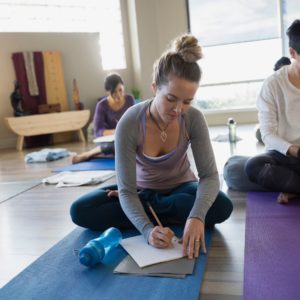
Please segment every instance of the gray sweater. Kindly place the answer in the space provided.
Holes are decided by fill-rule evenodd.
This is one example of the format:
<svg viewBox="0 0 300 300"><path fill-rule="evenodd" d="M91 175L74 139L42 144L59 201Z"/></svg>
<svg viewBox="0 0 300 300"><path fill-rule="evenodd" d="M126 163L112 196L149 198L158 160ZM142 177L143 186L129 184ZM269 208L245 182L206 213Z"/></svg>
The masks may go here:
<svg viewBox="0 0 300 300"><path fill-rule="evenodd" d="M141 123L142 117L149 105L149 101L145 101L129 108L118 123L116 130L115 148L116 166L117 181L120 201L122 208L127 216L138 230L148 239L149 234L154 226L145 212L137 193L136 163L137 149L141 139ZM219 191L219 181L217 169L206 122L202 112L191 106L183 116L183 120L188 135L190 139L191 147L197 170L199 179L199 183L195 201L190 213L189 217L199 218L203 223L208 210L214 201ZM158 169L157 172L162 171Z"/></svg>

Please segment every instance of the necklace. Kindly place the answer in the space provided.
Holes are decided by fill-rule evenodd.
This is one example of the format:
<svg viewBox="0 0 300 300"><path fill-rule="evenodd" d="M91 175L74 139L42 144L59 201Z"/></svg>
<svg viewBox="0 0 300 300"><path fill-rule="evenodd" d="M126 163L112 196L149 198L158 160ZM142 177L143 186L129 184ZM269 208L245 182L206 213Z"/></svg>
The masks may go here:
<svg viewBox="0 0 300 300"><path fill-rule="evenodd" d="M151 107L152 101L154 100L152 100L149 105L149 115L152 121L153 121L160 131L160 137L163 143L167 142L166 141L168 136L167 135L166 131L168 127L168 125L164 128L166 129L162 129L158 123L153 116L150 109Z"/></svg>

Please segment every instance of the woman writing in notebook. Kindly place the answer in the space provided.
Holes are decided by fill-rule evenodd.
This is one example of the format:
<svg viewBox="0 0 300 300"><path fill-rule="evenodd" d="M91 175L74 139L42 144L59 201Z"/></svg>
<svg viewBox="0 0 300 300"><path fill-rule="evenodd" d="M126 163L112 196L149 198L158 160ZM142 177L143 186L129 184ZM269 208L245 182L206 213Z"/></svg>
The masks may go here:
<svg viewBox="0 0 300 300"><path fill-rule="evenodd" d="M232 203L225 194L219 191L219 180L214 156L205 119L202 113L191 105L199 84L201 76L201 71L197 62L202 56L201 48L196 38L190 35L184 35L175 40L172 47L161 56L154 66L154 70L152 87L155 97L136 105L128 109L117 126L115 143L116 169L118 188L111 186L106 189L97 190L78 199L71 207L71 215L75 223L84 227L103 230L111 226L122 228L127 228L133 225L142 233L148 243L155 247L161 248L170 247L174 234L170 228L161 226L154 226L154 221L147 205L148 202L157 214L163 225L178 223L184 224L184 231L182 239L184 253L190 258L197 257L201 248L205 253L205 226L212 226L225 220L229 217L232 211ZM187 153L190 144L198 174L198 179L191 169Z"/></svg>
<svg viewBox="0 0 300 300"><path fill-rule="evenodd" d="M124 95L124 84L122 79L119 74L114 73L109 75L105 78L104 85L105 89L108 95L104 97L97 103L95 111L93 123L94 123L94 136L95 138L107 135L114 135L117 123L126 110L135 103L134 98L130 95ZM94 156L101 154L99 153L108 154L114 154L114 142L103 142L98 146L88 151L81 154L76 155L72 157L72 163L76 163L84 161L89 159Z"/></svg>

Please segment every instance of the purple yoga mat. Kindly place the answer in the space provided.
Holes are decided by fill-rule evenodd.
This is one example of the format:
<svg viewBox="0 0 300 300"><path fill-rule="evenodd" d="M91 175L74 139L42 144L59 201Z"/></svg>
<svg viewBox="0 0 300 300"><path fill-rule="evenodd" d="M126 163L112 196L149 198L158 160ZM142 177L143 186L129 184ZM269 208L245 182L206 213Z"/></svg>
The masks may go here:
<svg viewBox="0 0 300 300"><path fill-rule="evenodd" d="M300 299L300 200L295 200L286 205L277 204L276 200L278 193L271 193L253 192L248 194L247 200L246 219L245 254L244 285L244 300L257 300L261 299L266 300L291 300Z"/></svg>

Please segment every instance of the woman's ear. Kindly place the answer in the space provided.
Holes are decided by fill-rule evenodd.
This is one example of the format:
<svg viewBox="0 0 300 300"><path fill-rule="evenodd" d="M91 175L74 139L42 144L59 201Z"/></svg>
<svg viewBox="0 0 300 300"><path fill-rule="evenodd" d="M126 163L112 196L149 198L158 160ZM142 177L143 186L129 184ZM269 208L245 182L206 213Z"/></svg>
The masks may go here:
<svg viewBox="0 0 300 300"><path fill-rule="evenodd" d="M297 54L296 50L290 47L289 50L290 56L295 59L296 54Z"/></svg>
<svg viewBox="0 0 300 300"><path fill-rule="evenodd" d="M155 82L153 81L151 85L152 90L154 94L155 95L157 91L157 86Z"/></svg>

